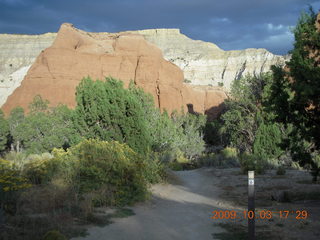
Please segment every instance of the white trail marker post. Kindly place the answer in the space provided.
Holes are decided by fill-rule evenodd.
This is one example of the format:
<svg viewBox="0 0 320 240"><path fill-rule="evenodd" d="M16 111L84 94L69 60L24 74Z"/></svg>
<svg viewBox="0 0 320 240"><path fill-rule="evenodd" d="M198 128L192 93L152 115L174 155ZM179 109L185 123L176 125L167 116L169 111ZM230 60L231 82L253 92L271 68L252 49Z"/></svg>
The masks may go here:
<svg viewBox="0 0 320 240"><path fill-rule="evenodd" d="M254 199L255 195L254 188L254 171L248 171L248 217L248 239L251 240L255 240L255 206Z"/></svg>

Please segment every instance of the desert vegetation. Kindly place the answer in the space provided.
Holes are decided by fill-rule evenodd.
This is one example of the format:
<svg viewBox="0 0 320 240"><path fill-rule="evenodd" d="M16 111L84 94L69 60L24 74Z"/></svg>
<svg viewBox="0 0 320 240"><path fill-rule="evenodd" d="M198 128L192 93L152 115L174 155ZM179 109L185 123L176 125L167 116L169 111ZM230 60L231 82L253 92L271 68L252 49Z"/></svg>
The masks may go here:
<svg viewBox="0 0 320 240"><path fill-rule="evenodd" d="M82 234L83 230L79 224L100 221L94 214L95 208L105 206L121 208L149 198L148 186L166 180L167 169L182 170L206 166L221 168L232 167L240 167L243 173L253 169L259 174L263 174L269 169L275 169L278 176L286 174L286 169L309 169L313 176L313 182L317 182L317 177L320 171L319 140L320 107L319 102L319 35L314 24L316 20L315 12L311 11L302 15L294 31L295 43L291 59L285 68L274 66L271 72L257 76L247 76L233 83L229 99L225 101L225 109L218 119L209 122L205 115L187 113L176 111L170 114L155 107L153 97L131 83L128 88L124 88L122 81L109 77L104 80L93 80L88 77L83 79L76 90L76 108L71 109L64 105L50 107L49 102L40 96L36 96L30 106L27 114L19 107L12 110L9 116L5 116L0 110L0 214L6 218L6 224L3 233L4 239L63 239Z"/></svg>
<svg viewBox="0 0 320 240"><path fill-rule="evenodd" d="M2 156L0 169L1 199L1 209L8 218L7 236L11 239L18 239L23 235L30 239L41 239L51 229L57 230L69 237L82 232L81 229L70 230L77 220L84 223L92 221L94 208L103 206L122 207L149 198L148 185L165 180L166 174L165 169L169 167L176 168L193 160L204 150L205 143L201 136L207 117L175 112L170 115L166 112L161 113L154 105L152 97L132 84L126 90L120 80L108 78L103 81L94 81L85 77L77 88L76 95L77 106L73 111L65 106L49 107L49 102L40 96L36 96L30 105L28 115L20 107L13 109L6 119L1 111L0 119L1 129L1 144ZM41 228L36 224L43 221Z"/></svg>
<svg viewBox="0 0 320 240"><path fill-rule="evenodd" d="M316 28L316 15L311 8L309 13L302 14L298 23L294 30L295 40L294 49L290 52L292 57L285 68L281 66L273 66L271 72L257 76L247 76L233 83L231 90L231 97L225 102L226 106L225 111L219 118L212 122L207 123L205 139L210 143L236 148L241 167L244 171L253 170L262 173L269 168L280 168L279 172L283 172L283 166L296 168L303 167L311 171L314 182L316 182L320 167L319 156L319 91L320 87L318 80L320 76L318 51L319 47L319 33Z"/></svg>

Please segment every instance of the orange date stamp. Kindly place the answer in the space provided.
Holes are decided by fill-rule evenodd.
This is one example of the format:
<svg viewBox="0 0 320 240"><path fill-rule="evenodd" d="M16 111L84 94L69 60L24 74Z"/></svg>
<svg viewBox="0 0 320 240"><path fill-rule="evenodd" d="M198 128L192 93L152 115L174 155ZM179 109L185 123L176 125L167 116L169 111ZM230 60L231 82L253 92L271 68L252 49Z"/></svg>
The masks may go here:
<svg viewBox="0 0 320 240"><path fill-rule="evenodd" d="M245 211L225 210L213 210L215 211L211 211L212 215L209 219L263 219L268 220L273 218L274 217L278 217L281 219L286 219L290 217L292 217L298 220L302 220L307 219L309 215L308 211L304 210L295 210L297 211L290 210L270 211L271 210L253 211L249 211L243 210Z"/></svg>

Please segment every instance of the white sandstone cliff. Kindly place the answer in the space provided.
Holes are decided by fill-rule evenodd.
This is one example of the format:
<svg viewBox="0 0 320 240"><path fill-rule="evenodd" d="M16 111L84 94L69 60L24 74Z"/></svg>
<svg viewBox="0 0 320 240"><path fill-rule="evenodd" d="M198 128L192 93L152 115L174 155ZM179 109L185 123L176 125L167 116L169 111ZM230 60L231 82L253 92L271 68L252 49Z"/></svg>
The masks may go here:
<svg viewBox="0 0 320 240"><path fill-rule="evenodd" d="M40 35L28 35L6 34L0 34L0 107L4 104L7 98L20 84L30 67L33 63L40 52L51 45L56 36L56 33L48 33Z"/></svg>
<svg viewBox="0 0 320 240"><path fill-rule="evenodd" d="M232 82L248 74L253 75L257 75L263 72L269 71L272 65L283 65L289 58L283 56L275 55L264 49L250 49L231 51L225 51L221 49L215 44L198 40L191 39L180 33L180 29L152 29L148 30L141 30L137 32L145 36L148 41L157 45L163 52L165 59L170 61L180 67L184 73L185 81L195 85L210 85L214 86L223 85L228 91Z"/></svg>

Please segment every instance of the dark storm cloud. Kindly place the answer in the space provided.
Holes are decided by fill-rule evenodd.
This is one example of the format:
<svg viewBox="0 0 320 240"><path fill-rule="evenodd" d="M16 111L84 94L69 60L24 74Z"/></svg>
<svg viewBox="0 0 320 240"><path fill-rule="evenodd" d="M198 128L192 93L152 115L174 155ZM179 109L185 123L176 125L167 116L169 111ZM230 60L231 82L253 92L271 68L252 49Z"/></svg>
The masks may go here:
<svg viewBox="0 0 320 240"><path fill-rule="evenodd" d="M152 28L180 28L181 32L194 39L199 39L213 42L225 50L249 48L266 48L276 54L286 54L292 47L293 37L289 28L295 25L301 11L312 5L316 11L320 8L320 0L222 0L140 0L67 0L63 1L57 0L0 0L0 33L20 33L37 34L47 32L56 32L59 28L60 24L64 22L71 22L78 28L88 31L101 31L112 32Z"/></svg>

